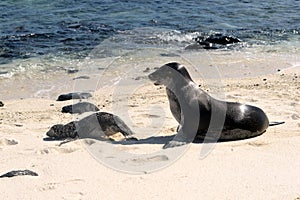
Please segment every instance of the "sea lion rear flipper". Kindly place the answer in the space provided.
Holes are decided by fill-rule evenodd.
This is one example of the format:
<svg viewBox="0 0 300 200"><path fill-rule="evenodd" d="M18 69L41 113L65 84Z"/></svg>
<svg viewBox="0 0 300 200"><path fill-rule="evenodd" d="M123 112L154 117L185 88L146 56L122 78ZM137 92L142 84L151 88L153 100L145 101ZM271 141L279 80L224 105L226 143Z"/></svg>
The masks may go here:
<svg viewBox="0 0 300 200"><path fill-rule="evenodd" d="M281 122L270 122L269 125L270 126L280 125L286 123L283 121Z"/></svg>

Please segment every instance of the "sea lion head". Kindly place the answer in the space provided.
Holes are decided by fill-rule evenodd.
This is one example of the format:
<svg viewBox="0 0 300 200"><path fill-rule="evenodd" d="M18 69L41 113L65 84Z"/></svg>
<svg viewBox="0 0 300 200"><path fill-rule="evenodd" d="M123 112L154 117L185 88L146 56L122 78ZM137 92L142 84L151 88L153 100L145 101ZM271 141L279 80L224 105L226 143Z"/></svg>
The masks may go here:
<svg viewBox="0 0 300 200"><path fill-rule="evenodd" d="M181 81L188 82L192 81L192 80L188 72L184 66L179 63L175 62L170 62L172 63L168 63L162 66L148 76L150 80L154 82L154 85L163 85L167 86L174 85L175 82L179 82Z"/></svg>
<svg viewBox="0 0 300 200"><path fill-rule="evenodd" d="M53 125L50 129L46 134L49 137L55 139L75 138L78 137L77 126L76 127L76 122L71 122L65 125L61 124L59 124Z"/></svg>
<svg viewBox="0 0 300 200"><path fill-rule="evenodd" d="M46 134L48 137L53 138L57 138L63 131L63 129L64 125L62 124L56 124L55 126L54 124Z"/></svg>

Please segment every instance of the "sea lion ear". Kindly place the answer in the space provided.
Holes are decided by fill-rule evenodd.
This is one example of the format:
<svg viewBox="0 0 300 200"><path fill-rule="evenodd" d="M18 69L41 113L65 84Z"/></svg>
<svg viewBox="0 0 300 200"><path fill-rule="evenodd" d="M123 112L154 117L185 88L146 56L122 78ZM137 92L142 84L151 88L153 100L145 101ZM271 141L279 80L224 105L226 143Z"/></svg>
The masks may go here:
<svg viewBox="0 0 300 200"><path fill-rule="evenodd" d="M179 64L178 69L178 70L184 77L190 81L193 81L187 70L183 65Z"/></svg>
<svg viewBox="0 0 300 200"><path fill-rule="evenodd" d="M166 64L165 65L175 70L179 70L179 66L182 64L175 62L171 62Z"/></svg>
<svg viewBox="0 0 300 200"><path fill-rule="evenodd" d="M193 81L187 70L184 65L181 64L176 62L171 62L166 64L163 66L167 66L170 67L170 68L175 70L180 73L183 77L189 81Z"/></svg>
<svg viewBox="0 0 300 200"><path fill-rule="evenodd" d="M183 65L178 63L177 71L178 69L179 71L183 68L185 68Z"/></svg>

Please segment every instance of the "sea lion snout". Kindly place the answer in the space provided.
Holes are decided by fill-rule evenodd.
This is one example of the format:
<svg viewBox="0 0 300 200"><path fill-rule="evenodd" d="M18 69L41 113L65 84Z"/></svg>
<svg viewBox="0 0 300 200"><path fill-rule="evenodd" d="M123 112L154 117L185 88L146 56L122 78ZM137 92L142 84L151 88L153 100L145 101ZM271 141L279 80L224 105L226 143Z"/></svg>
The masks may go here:
<svg viewBox="0 0 300 200"><path fill-rule="evenodd" d="M158 71L158 70L148 75L148 77L154 84L154 85L158 86L156 85L162 85L162 80L160 79L162 79L159 72Z"/></svg>
<svg viewBox="0 0 300 200"><path fill-rule="evenodd" d="M164 86L170 85L171 82L175 79L176 79L175 77L181 76L180 71L179 72L176 68L172 67L171 67L167 64L162 66L152 73L148 75L148 77L154 84L155 85L166 85Z"/></svg>
<svg viewBox="0 0 300 200"><path fill-rule="evenodd" d="M53 125L50 129L46 134L47 136L53 138L51 137L56 137L60 131L61 132L63 130L63 126L65 125L62 124L56 124L58 125Z"/></svg>
<svg viewBox="0 0 300 200"><path fill-rule="evenodd" d="M186 84L192 80L188 72L184 66L179 63L173 62L172 63L168 63L164 65L159 68L154 72L149 75L148 76L150 80L154 82L154 85L160 85L171 86L175 84L175 82L179 83Z"/></svg>

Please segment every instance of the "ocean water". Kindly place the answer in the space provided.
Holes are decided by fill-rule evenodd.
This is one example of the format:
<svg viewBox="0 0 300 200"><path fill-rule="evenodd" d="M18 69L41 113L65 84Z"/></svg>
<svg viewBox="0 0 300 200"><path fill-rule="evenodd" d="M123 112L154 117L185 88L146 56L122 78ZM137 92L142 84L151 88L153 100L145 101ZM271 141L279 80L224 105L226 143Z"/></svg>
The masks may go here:
<svg viewBox="0 0 300 200"><path fill-rule="evenodd" d="M191 63L204 66L233 67L244 67L242 71L248 70L246 74L256 75L262 73L271 73L278 69L299 65L300 39L300 0L269 0L265 1L251 0L205 0L201 1L179 0L102 0L98 1L86 0L1 0L0 5L0 81L8 87L12 87L18 81L29 87L34 87L33 91L48 90L51 84L56 85L62 84L58 80L54 83L52 78L64 74L68 76L78 70L94 73L108 66L114 71L114 67L121 71L130 68L129 63L139 62L140 57L149 63L140 64L144 70L172 60L178 60L178 56L190 59ZM200 48L187 51L186 46L197 44L194 39L199 36L205 37L218 33L234 36L243 41L239 44L216 50L207 50ZM27 81L38 80L34 86ZM224 76L229 77L228 70L224 70ZM133 77L139 77L138 70ZM150 61L146 59L147 55L151 56ZM149 53L149 49L157 54ZM2 96L9 95L2 92ZM9 79L15 81L10 83ZM118 62L113 62L117 58ZM123 61L120 57L124 57Z"/></svg>

